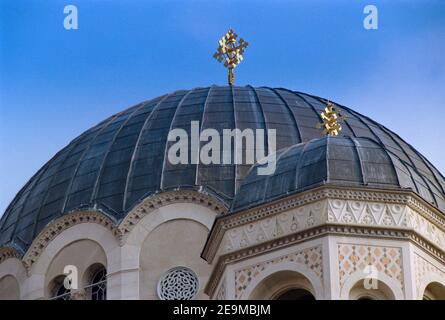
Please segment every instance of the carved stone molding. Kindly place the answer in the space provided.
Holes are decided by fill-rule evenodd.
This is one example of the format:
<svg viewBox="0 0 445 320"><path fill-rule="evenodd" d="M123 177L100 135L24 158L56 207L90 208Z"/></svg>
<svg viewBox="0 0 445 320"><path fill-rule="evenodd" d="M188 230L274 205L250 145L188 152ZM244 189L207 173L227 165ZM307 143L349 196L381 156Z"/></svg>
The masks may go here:
<svg viewBox="0 0 445 320"><path fill-rule="evenodd" d="M221 215L226 214L228 210L224 203L205 193L191 190L179 190L175 191L170 191L157 194L148 197L128 214L119 225L119 230L123 236L127 235L141 219L145 217L146 215L160 207L175 203L193 203L207 207Z"/></svg>
<svg viewBox="0 0 445 320"><path fill-rule="evenodd" d="M287 235L324 224L379 226L383 228L389 227L393 228L412 229L440 248L445 248L445 232L441 229L406 205L352 200L332 199L324 199L289 211L267 217L260 220L236 227L226 231L222 240L218 253L223 254Z"/></svg>
<svg viewBox="0 0 445 320"><path fill-rule="evenodd" d="M118 240L120 236L119 231L114 225L112 220L103 214L93 211L83 211L81 212L76 212L65 215L53 221L46 226L35 239L23 257L23 262L28 272L33 264L39 257L48 244L61 233L65 230L75 225L83 223L97 223L109 229Z"/></svg>
<svg viewBox="0 0 445 320"><path fill-rule="evenodd" d="M20 259L20 255L15 249L8 247L0 247L0 264L6 260L10 258L15 258Z"/></svg>
<svg viewBox="0 0 445 320"><path fill-rule="evenodd" d="M396 228L411 228L440 248L445 247L445 220L440 212L424 201L411 191L397 190L349 189L324 186L319 188L302 193L265 205L242 212L234 213L217 219L202 254L207 261L211 262L217 254L222 254L264 241L300 231L324 223L329 224L364 225Z"/></svg>
<svg viewBox="0 0 445 320"><path fill-rule="evenodd" d="M326 222L327 218L327 200L321 200L292 210L263 218L259 220L227 230L223 238L220 248L219 253L223 254L277 238L294 233L320 225Z"/></svg>
<svg viewBox="0 0 445 320"><path fill-rule="evenodd" d="M225 300L227 299L226 294L227 290L226 289L226 280L224 277L221 282L221 284L218 290L216 297L217 300Z"/></svg>

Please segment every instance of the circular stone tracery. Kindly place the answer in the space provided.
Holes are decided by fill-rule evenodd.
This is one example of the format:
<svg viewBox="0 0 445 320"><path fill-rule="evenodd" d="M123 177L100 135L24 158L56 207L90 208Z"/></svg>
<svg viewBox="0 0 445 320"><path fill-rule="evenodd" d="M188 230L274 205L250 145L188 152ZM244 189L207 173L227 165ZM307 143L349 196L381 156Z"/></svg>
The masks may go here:
<svg viewBox="0 0 445 320"><path fill-rule="evenodd" d="M169 270L163 275L159 281L158 286L158 295L160 299L165 300L190 300L194 298L198 292L199 288L199 283L197 275L190 269L185 267L176 267Z"/></svg>

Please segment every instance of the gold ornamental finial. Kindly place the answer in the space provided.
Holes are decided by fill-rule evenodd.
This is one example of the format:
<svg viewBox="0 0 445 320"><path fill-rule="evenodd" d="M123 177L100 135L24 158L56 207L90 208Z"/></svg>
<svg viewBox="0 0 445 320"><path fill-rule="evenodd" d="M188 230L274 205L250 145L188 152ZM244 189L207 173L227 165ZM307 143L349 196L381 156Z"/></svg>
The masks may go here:
<svg viewBox="0 0 445 320"><path fill-rule="evenodd" d="M321 113L322 123L317 123L317 128L324 128L323 133L327 135L333 136L337 136L342 129L342 126L337 122L346 118L340 113L340 109L333 106L333 104L328 100L324 112Z"/></svg>
<svg viewBox="0 0 445 320"><path fill-rule="evenodd" d="M219 40L219 45L216 53L212 56L221 63L224 59L224 66L229 70L228 78L228 82L231 87L234 83L234 75L233 70L243 59L244 50L249 44L245 41L241 37L237 43L237 39L238 35L230 28L224 37Z"/></svg>

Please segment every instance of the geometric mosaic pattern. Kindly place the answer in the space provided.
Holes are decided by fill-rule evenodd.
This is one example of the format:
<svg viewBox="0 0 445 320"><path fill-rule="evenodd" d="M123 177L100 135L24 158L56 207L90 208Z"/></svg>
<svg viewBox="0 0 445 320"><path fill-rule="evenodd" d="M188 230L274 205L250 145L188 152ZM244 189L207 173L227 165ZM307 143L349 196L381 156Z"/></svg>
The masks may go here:
<svg viewBox="0 0 445 320"><path fill-rule="evenodd" d="M372 266L376 268L378 272L383 272L388 276L400 283L401 288L403 291L403 279L402 256L402 248L351 244L339 244L338 247L339 265L340 287L342 288L347 278L355 272L360 270L365 271L366 266Z"/></svg>
<svg viewBox="0 0 445 320"><path fill-rule="evenodd" d="M322 250L320 245L316 247L309 248L296 252L287 254L267 261L261 262L239 270L235 271L235 299L238 299L243 293L252 281L254 279L264 271L273 265L284 262L293 262L305 265L307 267L315 273L320 279L321 283L323 283L322 256Z"/></svg>

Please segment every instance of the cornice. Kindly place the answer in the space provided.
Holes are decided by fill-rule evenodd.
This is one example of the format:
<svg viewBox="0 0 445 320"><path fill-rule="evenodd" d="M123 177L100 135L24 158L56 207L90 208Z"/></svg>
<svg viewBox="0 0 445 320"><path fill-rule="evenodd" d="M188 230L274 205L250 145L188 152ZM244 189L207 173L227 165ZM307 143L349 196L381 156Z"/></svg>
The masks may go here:
<svg viewBox="0 0 445 320"><path fill-rule="evenodd" d="M420 214L429 221L433 222L438 228L445 232L445 219L442 212L432 206L410 190L384 189L357 188L337 187L324 185L320 187L290 196L253 208L243 211L232 213L221 217L217 219L212 229L201 255L204 259L211 263L216 255L220 245L227 230L254 222L287 211L325 199L336 199L358 201L376 202L388 204L396 204L408 206Z"/></svg>

